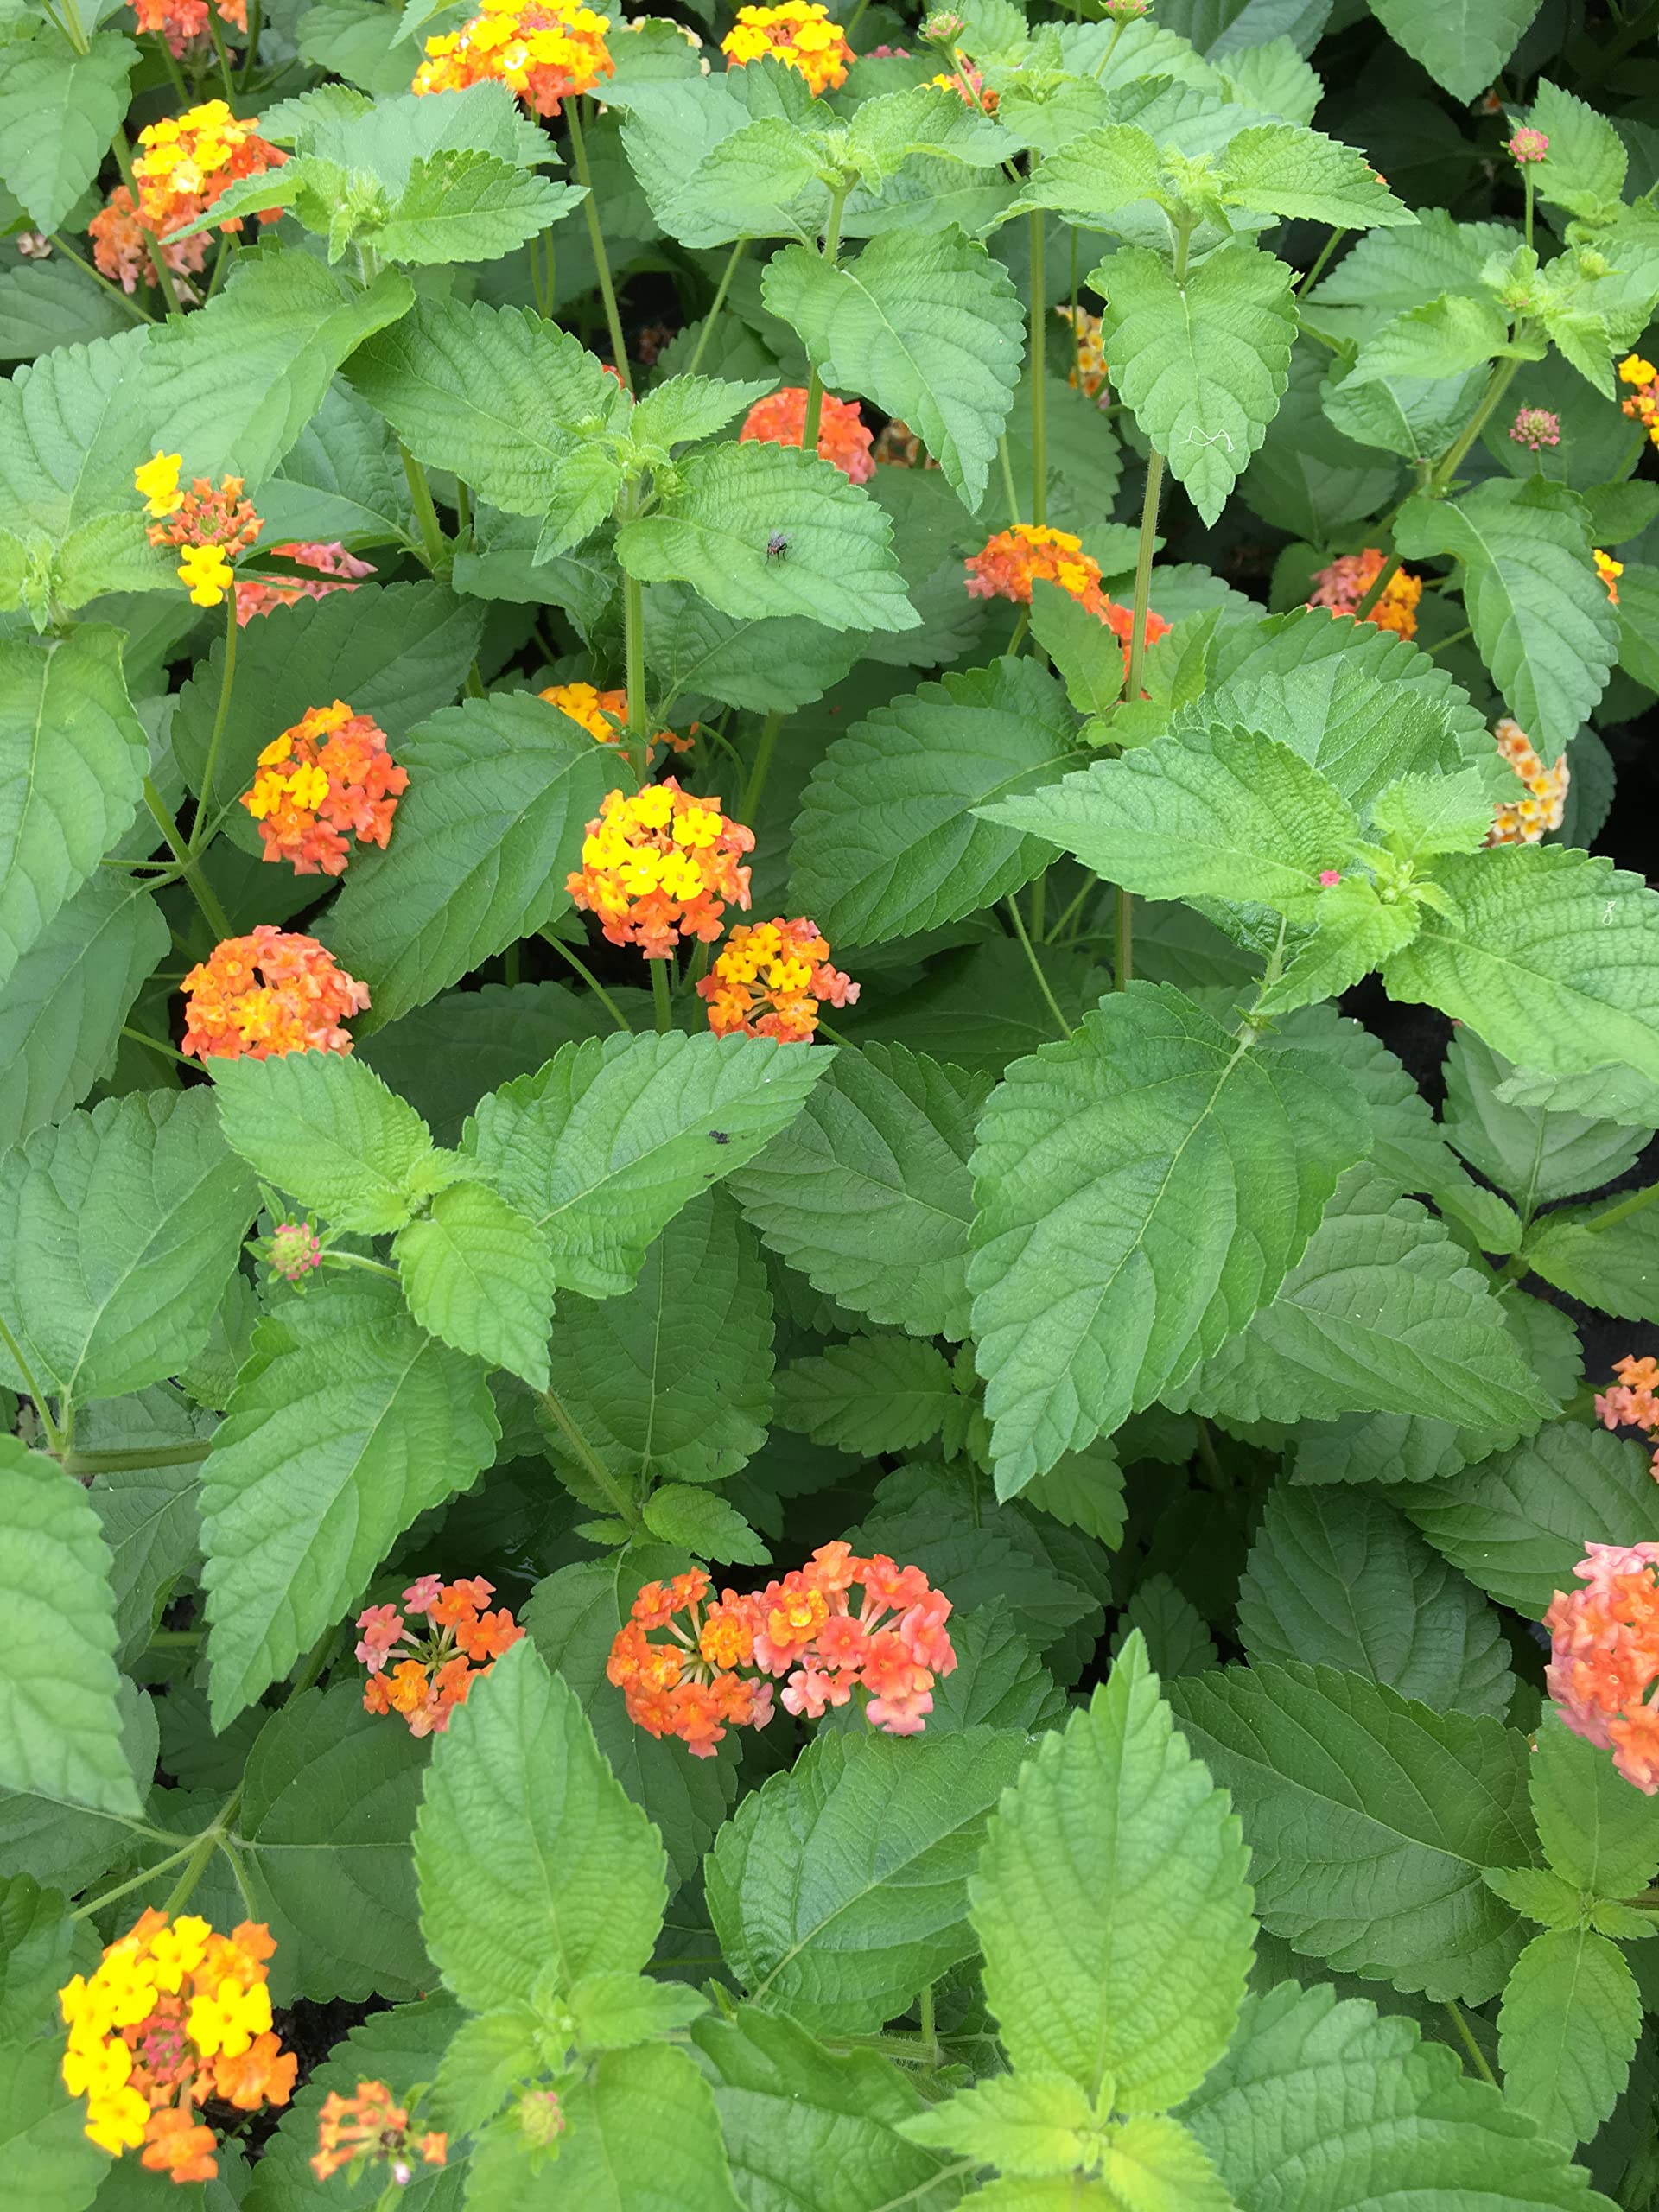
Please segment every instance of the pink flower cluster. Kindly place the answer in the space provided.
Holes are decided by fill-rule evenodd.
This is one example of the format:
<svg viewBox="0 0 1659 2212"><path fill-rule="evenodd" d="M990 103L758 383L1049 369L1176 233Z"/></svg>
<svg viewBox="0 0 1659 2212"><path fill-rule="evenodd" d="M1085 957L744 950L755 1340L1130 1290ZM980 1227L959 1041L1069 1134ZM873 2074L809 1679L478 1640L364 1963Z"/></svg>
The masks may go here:
<svg viewBox="0 0 1659 2212"><path fill-rule="evenodd" d="M326 542L289 542L273 545L269 551L314 572L312 575L267 574L238 577L236 586L238 624L243 627L252 618L297 602L302 598L321 598L334 591L355 589L357 581L377 574L374 565L351 554L340 541Z"/></svg>
<svg viewBox="0 0 1659 2212"><path fill-rule="evenodd" d="M1623 1359L1613 1361L1613 1371L1619 1381L1596 1393L1596 1417L1604 1428L1645 1428L1650 1444L1659 1426L1659 1359L1636 1359L1627 1351ZM1653 1479L1659 1483L1659 1449L1653 1454Z"/></svg>
<svg viewBox="0 0 1659 2212"><path fill-rule="evenodd" d="M1573 1732L1602 1750L1611 1749L1617 1770L1645 1795L1659 1794L1659 1709L1647 1700L1659 1672L1659 1543L1628 1547L1590 1542L1574 1573L1587 1585L1583 1590L1556 1593L1544 1618L1554 1641L1546 1681L1563 1722Z"/></svg>

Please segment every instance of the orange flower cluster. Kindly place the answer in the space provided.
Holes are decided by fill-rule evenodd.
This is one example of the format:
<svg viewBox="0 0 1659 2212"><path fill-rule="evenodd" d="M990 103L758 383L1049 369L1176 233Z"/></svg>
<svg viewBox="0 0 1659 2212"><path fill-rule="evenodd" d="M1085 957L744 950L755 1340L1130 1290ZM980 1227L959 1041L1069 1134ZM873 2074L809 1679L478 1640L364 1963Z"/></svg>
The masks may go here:
<svg viewBox="0 0 1659 2212"><path fill-rule="evenodd" d="M746 909L749 902L749 870L739 859L754 847L753 832L722 814L718 798L693 797L670 776L629 798L618 789L605 795L600 816L588 823L580 870L567 876L567 889L576 906L598 917L607 940L619 945L636 945L647 958L670 958L679 938L716 939L727 902Z"/></svg>
<svg viewBox="0 0 1659 2212"><path fill-rule="evenodd" d="M1377 548L1367 548L1361 554L1340 556L1314 575L1314 590L1306 604L1310 607L1325 607L1335 615L1353 615L1386 565L1384 554ZM1416 634L1416 609L1421 595L1421 579L1397 569L1364 620L1408 639Z"/></svg>
<svg viewBox="0 0 1659 2212"><path fill-rule="evenodd" d="M94 265L99 272L131 296L140 281L153 287L156 282L149 240L129 189L124 183L117 187L107 203L87 223ZM206 232L157 247L182 300L194 301L197 295L188 279L202 270L211 241Z"/></svg>
<svg viewBox="0 0 1659 2212"><path fill-rule="evenodd" d="M696 991L707 1001L709 1027L717 1035L769 1036L780 1042L809 1042L816 1032L821 1001L839 1008L856 1001L861 987L829 963L830 945L810 919L798 918L734 927L710 973L697 982Z"/></svg>
<svg viewBox="0 0 1659 2212"><path fill-rule="evenodd" d="M312 709L262 750L253 785L239 800L257 824L266 861L289 860L297 875L342 874L350 855L346 834L385 849L398 798L409 784L407 771L394 764L379 727L337 698L330 707Z"/></svg>
<svg viewBox="0 0 1659 2212"><path fill-rule="evenodd" d="M546 687L538 695L585 729L601 744L616 744L625 737L627 710L626 692L620 688L601 690L584 681ZM662 728L647 743L646 766L655 760L659 746L680 753L692 749L692 736Z"/></svg>
<svg viewBox="0 0 1659 2212"><path fill-rule="evenodd" d="M264 1058L297 1051L351 1052L353 1041L340 1022L371 1003L368 988L340 970L327 950L314 938L261 924L249 935L221 940L206 963L198 963L182 979L187 1015L181 1052L201 1058Z"/></svg>
<svg viewBox="0 0 1659 2212"><path fill-rule="evenodd" d="M389 1604L369 1607L357 1619L361 1636L354 1654L370 1670L363 1705L371 1713L402 1713L416 1738L447 1731L453 1709L466 1701L474 1681L492 1671L494 1661L521 1639L524 1632L507 1609L486 1610L495 1586L482 1578L464 1579L448 1585L429 1573L404 1590L402 1602L407 1614L425 1616L429 1626L423 1637L410 1633L398 1609ZM388 1674L387 1663L400 1644L409 1648Z"/></svg>
<svg viewBox="0 0 1659 2212"><path fill-rule="evenodd" d="M1659 1669L1659 1545L1646 1543L1629 1547L1589 1542L1574 1573L1587 1585L1583 1590L1556 1593L1544 1618L1554 1642L1546 1681L1561 1719L1573 1732L1599 1748L1611 1751L1616 1770L1645 1795L1659 1794L1659 1707L1647 1700Z"/></svg>
<svg viewBox="0 0 1659 2212"><path fill-rule="evenodd" d="M205 0L134 0L138 30L163 36L175 58L181 56L191 39L201 40L208 31L209 10ZM245 36L247 29L245 0L214 0L213 10L222 25Z"/></svg>
<svg viewBox="0 0 1659 2212"><path fill-rule="evenodd" d="M1110 600L1103 594L1099 565L1084 550L1077 536L1045 526L1017 524L995 535L967 562L969 594L979 598L1001 597L1029 607L1034 580L1053 582L1109 628L1122 645L1126 677L1135 621L1132 611ZM1146 644L1150 646L1168 632L1172 625L1149 609L1146 620Z"/></svg>
<svg viewBox="0 0 1659 2212"><path fill-rule="evenodd" d="M319 2113L319 2149L308 2162L321 2183L357 2161L386 2165L391 2183L402 2188L413 2181L415 2159L440 2167L447 2164L447 2136L441 2133L410 2133L409 2109L395 2104L386 2083L359 2079L355 2094L347 2099L330 2091Z"/></svg>
<svg viewBox="0 0 1659 2212"><path fill-rule="evenodd" d="M215 2178L217 2139L195 2119L194 2107L212 2097L249 2112L289 2101L297 2060L282 2050L273 2028L265 1964L276 1948L266 1925L244 1921L227 1936L215 1933L207 1920L150 1909L125 1936L106 1948L91 1979L76 1974L58 1993L68 2034L61 2075L71 2094L86 2099L86 2135L114 2157L143 2145L142 2164L181 2183Z"/></svg>
<svg viewBox="0 0 1659 2212"><path fill-rule="evenodd" d="M1659 1434L1659 1362L1650 1357L1639 1359L1628 1355L1615 1363L1614 1371L1620 1382L1594 1397L1594 1408L1604 1427L1611 1430L1626 1425L1642 1429L1652 1443ZM1659 1448L1655 1449L1650 1467L1656 1480L1659 1480Z"/></svg>
<svg viewBox="0 0 1659 2212"><path fill-rule="evenodd" d="M1616 606L1619 599L1617 579L1624 574L1624 563L1614 559L1600 548L1595 548L1592 557L1599 578L1605 588L1610 601Z"/></svg>
<svg viewBox="0 0 1659 2212"><path fill-rule="evenodd" d="M1000 103L1000 96L996 92L985 90L982 73L973 67L965 54L958 48L953 53L954 73L939 73L930 80L932 85L953 92L969 106L976 105L987 115L995 115Z"/></svg>
<svg viewBox="0 0 1659 2212"><path fill-rule="evenodd" d="M1642 423L1650 442L1659 446L1659 370L1640 355L1631 354L1619 364L1618 378L1633 387L1631 397L1620 404L1625 416Z"/></svg>
<svg viewBox="0 0 1659 2212"><path fill-rule="evenodd" d="M319 599L338 591L353 591L359 580L375 575L374 565L348 552L341 542L287 542L268 548L270 554L292 562L313 574L289 576L271 574L238 579L236 587L238 626L244 626L255 616L267 614L276 607L294 605L302 599Z"/></svg>
<svg viewBox="0 0 1659 2212"><path fill-rule="evenodd" d="M287 154L258 136L256 118L238 119L223 100L212 100L145 127L139 134L131 165L137 187L137 217L157 238L190 224L207 213L232 182L283 165ZM232 216L218 226L221 232L237 233L243 228L243 218ZM283 211L276 207L255 211L259 221L276 220Z"/></svg>
<svg viewBox="0 0 1659 2212"><path fill-rule="evenodd" d="M946 1624L952 1605L917 1566L899 1567L885 1554L862 1559L840 1541L817 1548L808 1564L746 1598L728 1589L705 1615L699 1611L711 1585L702 1568L641 1589L628 1623L617 1633L607 1665L608 1679L624 1690L628 1716L654 1736L679 1736L696 1757L711 1756L728 1724L762 1726L772 1717L772 1683L736 1671L752 1665L763 1675L788 1678L780 1701L790 1713L814 1719L865 1689L867 1720L891 1734L919 1734L932 1707L933 1683L957 1663ZM653 1643L647 1631L666 1627L674 1643ZM854 1585L863 1586L856 1612L849 1597Z"/></svg>
<svg viewBox="0 0 1659 2212"><path fill-rule="evenodd" d="M1067 384L1105 405L1107 396L1108 366L1101 340L1102 318L1086 310L1063 303L1053 310L1058 317L1068 324L1074 335L1076 357L1074 367L1068 372Z"/></svg>
<svg viewBox="0 0 1659 2212"><path fill-rule="evenodd" d="M216 491L207 478L195 478L188 494L178 488L182 456L157 450L149 461L134 469L135 488L146 498L146 512L153 518L146 531L151 545L172 544L181 553L177 574L195 605L216 607L235 585L234 558L254 543L262 527L261 520L244 495L244 479L226 475Z"/></svg>
<svg viewBox="0 0 1659 2212"><path fill-rule="evenodd" d="M722 41L721 49L732 66L741 66L769 55L804 75L815 98L842 86L855 56L840 24L830 18L827 8L817 0L783 0L776 6L744 5L739 9L734 27Z"/></svg>
<svg viewBox="0 0 1659 2212"><path fill-rule="evenodd" d="M614 75L614 65L606 42L611 19L580 4L563 4L562 0L483 0L482 12L468 19L457 32L429 37L411 89L419 95L460 89L484 81L502 81L539 116L557 118L564 99L592 91L598 83Z"/></svg>
<svg viewBox="0 0 1659 2212"><path fill-rule="evenodd" d="M875 462L872 455L873 433L864 425L858 403L842 401L823 392L817 448L818 455L842 470L854 484L861 484L874 475ZM740 442L760 441L800 448L804 442L808 392L802 387L785 387L757 403L748 412L740 433Z"/></svg>
<svg viewBox="0 0 1659 2212"><path fill-rule="evenodd" d="M1552 766L1546 766L1521 728L1511 717L1503 716L1495 724L1494 736L1499 753L1525 787L1527 797L1495 807L1492 826L1484 841L1487 846L1536 843L1561 823L1571 777L1566 753Z"/></svg>

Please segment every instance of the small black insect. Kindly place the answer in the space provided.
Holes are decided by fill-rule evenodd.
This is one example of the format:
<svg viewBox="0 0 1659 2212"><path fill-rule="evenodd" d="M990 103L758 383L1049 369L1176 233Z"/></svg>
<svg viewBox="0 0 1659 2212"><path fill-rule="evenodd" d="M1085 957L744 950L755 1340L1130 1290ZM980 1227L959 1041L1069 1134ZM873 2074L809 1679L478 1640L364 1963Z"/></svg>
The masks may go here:
<svg viewBox="0 0 1659 2212"><path fill-rule="evenodd" d="M714 1141L721 1146L728 1144L731 1141L728 1133L719 1129L713 1129L709 1133Z"/></svg>
<svg viewBox="0 0 1659 2212"><path fill-rule="evenodd" d="M789 536L780 531L775 531L769 536L766 548L766 556L768 560L780 558L786 555L790 542Z"/></svg>

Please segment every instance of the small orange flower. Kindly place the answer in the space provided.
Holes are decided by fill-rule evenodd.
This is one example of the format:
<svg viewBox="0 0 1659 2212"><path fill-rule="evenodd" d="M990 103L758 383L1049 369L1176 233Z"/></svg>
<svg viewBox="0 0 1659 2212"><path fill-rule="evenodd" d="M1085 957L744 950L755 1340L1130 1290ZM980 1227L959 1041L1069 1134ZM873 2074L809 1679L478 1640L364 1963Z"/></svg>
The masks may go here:
<svg viewBox="0 0 1659 2212"><path fill-rule="evenodd" d="M412 2137L408 2109L394 2104L389 2088L384 2082L359 2080L355 2094L348 2098L330 2091L319 2113L319 2150L308 2162L320 2182L358 2161L387 2166L393 2183L404 2187L413 2179L415 2159L440 2167L447 2163L447 2136L435 2132Z"/></svg>
<svg viewBox="0 0 1659 2212"><path fill-rule="evenodd" d="M216 2139L211 2129L194 2123L186 2111L172 2106L154 2113L148 2123L141 2163L147 2170L168 2173L175 2184L210 2180L217 2177Z"/></svg>
<svg viewBox="0 0 1659 2212"><path fill-rule="evenodd" d="M872 455L873 435L864 424L857 402L842 402L826 391L823 395L817 450L820 457L837 467L856 485L874 476L875 463ZM760 441L800 448L804 442L808 392L802 387L785 387L757 403L748 412L740 433L740 442Z"/></svg>
<svg viewBox="0 0 1659 2212"><path fill-rule="evenodd" d="M588 92L615 72L607 43L611 18L566 0L484 0L483 10L454 32L429 37L411 88L418 94L435 93L488 81L502 81L539 116L557 118L564 99Z"/></svg>
<svg viewBox="0 0 1659 2212"><path fill-rule="evenodd" d="M475 1678L490 1671L495 1659L512 1648L525 1633L507 1610L486 1611L495 1586L482 1578L463 1579L447 1585L428 1574L404 1591L404 1613L389 1605L372 1605L359 1616L357 1625L362 1633L354 1655L370 1669L363 1704L370 1713L400 1712L416 1738L447 1731L453 1707L466 1701ZM419 1637L405 1625L405 1614L427 1617L428 1633ZM389 1674L385 1671L389 1659L401 1648L404 1655Z"/></svg>
<svg viewBox="0 0 1659 2212"><path fill-rule="evenodd" d="M582 854L582 868L567 876L567 888L575 906L597 916L608 942L634 945L650 958L671 957L679 938L694 937L709 943L718 937L726 903L747 908L750 872L739 858L754 847L753 831L723 815L718 798L691 796L671 776L629 797L618 790L605 795L600 816L588 823Z"/></svg>
<svg viewBox="0 0 1659 2212"><path fill-rule="evenodd" d="M810 919L800 918L734 927L709 975L698 981L697 991L709 1003L708 1019L714 1033L769 1036L780 1042L809 1041L815 1033L822 1001L839 1007L855 1002L861 987L829 963L830 945Z"/></svg>
<svg viewBox="0 0 1659 2212"><path fill-rule="evenodd" d="M340 970L327 950L313 938L262 925L245 936L222 940L207 962L194 967L183 979L187 1023L181 1048L186 1056L264 1058L296 1051L351 1052L352 1038L340 1025L345 1017L370 1005L369 989Z"/></svg>
<svg viewBox="0 0 1659 2212"><path fill-rule="evenodd" d="M744 5L739 9L734 27L722 41L722 50L732 66L741 66L769 55L802 74L815 97L842 86L855 56L841 26L817 0L783 0L776 6Z"/></svg>
<svg viewBox="0 0 1659 2212"><path fill-rule="evenodd" d="M239 801L257 823L268 862L288 859L296 874L340 874L350 856L346 836L385 849L399 795L408 787L408 772L393 762L378 725L337 698L328 708L314 708L260 752L254 785Z"/></svg>
<svg viewBox="0 0 1659 2212"><path fill-rule="evenodd" d="M1547 767L1516 721L1505 715L1495 726L1494 735L1498 751L1524 786L1527 796L1496 805L1492 826L1484 840L1487 846L1538 843L1548 831L1561 826L1571 772L1565 753L1553 766Z"/></svg>
<svg viewBox="0 0 1659 2212"><path fill-rule="evenodd" d="M1340 556L1314 575L1315 588L1306 605L1327 608L1335 615L1353 615L1386 564L1382 550L1369 547L1362 554ZM1416 634L1416 607L1421 596L1421 579L1398 569L1364 619L1369 622L1408 639Z"/></svg>
<svg viewBox="0 0 1659 2212"><path fill-rule="evenodd" d="M953 54L956 73L938 74L930 80L932 85L952 92L968 105L977 105L986 115L995 115L1001 102L997 92L985 90L982 73L974 67L962 51L958 48Z"/></svg>
<svg viewBox="0 0 1659 2212"><path fill-rule="evenodd" d="M1029 607L1034 580L1055 583L1112 631L1122 647L1124 671L1127 678L1134 622L1133 613L1104 595L1099 566L1083 549L1078 537L1046 526L1017 524L992 537L967 563L969 594L978 598L1000 597ZM1151 645L1167 632L1172 625L1149 608L1146 619L1146 645Z"/></svg>
<svg viewBox="0 0 1659 2212"><path fill-rule="evenodd" d="M283 165L287 154L257 135L257 118L237 118L223 100L213 100L193 107L176 118L165 118L139 131L131 165L137 188L137 219L162 239L206 213L232 183ZM243 229L243 218L235 215L219 226L222 232L237 233ZM255 212L259 221L276 220L283 211L276 207Z"/></svg>
<svg viewBox="0 0 1659 2212"><path fill-rule="evenodd" d="M624 741L626 733L627 701L626 690L620 688L601 690L585 681L547 686L537 695L588 732L598 742L609 745ZM690 750L694 741L690 735L663 728L656 733L646 747L646 766L654 761L659 746L680 753Z"/></svg>

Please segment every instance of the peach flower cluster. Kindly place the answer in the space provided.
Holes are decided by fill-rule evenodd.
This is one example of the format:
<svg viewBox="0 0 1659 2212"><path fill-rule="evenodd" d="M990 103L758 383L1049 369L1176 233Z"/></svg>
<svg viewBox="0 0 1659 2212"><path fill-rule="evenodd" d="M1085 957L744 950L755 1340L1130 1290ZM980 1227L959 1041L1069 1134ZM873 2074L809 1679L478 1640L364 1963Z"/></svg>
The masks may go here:
<svg viewBox="0 0 1659 2212"><path fill-rule="evenodd" d="M874 473L875 462L872 454L873 434L864 424L858 403L842 401L823 392L817 448L818 455L842 470L854 484L865 483ZM804 387L785 387L758 402L749 411L740 431L740 442L760 441L800 448L804 442L808 393Z"/></svg>
<svg viewBox="0 0 1659 2212"><path fill-rule="evenodd" d="M580 4L563 4L563 0L484 0L481 12L467 20L456 32L429 36L411 88L416 94L431 94L488 81L502 81L538 116L557 118L565 99L588 92L615 72L607 42L611 19Z"/></svg>
<svg viewBox="0 0 1659 2212"><path fill-rule="evenodd" d="M392 761L384 734L372 720L337 698L328 707L315 707L261 751L255 781L239 801L257 824L266 861L289 861L296 874L339 875L350 857L347 836L385 849L398 798L409 784L408 772Z"/></svg>
<svg viewBox="0 0 1659 2212"><path fill-rule="evenodd" d="M358 581L376 575L374 565L351 554L341 541L326 542L284 542L266 549L270 555L292 562L303 572L289 575L270 573L238 578L236 588L238 626L281 607L292 606L302 599L320 599L337 591L355 591Z"/></svg>
<svg viewBox="0 0 1659 2212"><path fill-rule="evenodd" d="M813 922L804 917L734 926L713 965L712 972L697 982L696 990L708 1002L709 1026L716 1035L769 1036L780 1042L809 1042L816 1033L822 1001L839 1008L857 1001L861 987L829 963L830 946Z"/></svg>
<svg viewBox="0 0 1659 2212"><path fill-rule="evenodd" d="M361 2163L361 2169L383 2164L391 2184L406 2188L414 2178L415 2160L440 2167L447 2164L448 2139L445 2133L428 2132L416 2136L410 2128L409 2109L396 2104L386 2083L359 2079L355 2094L348 2098L330 2091L319 2112L318 2152L308 2161L319 2182L326 2182L342 2169Z"/></svg>
<svg viewBox="0 0 1659 2212"><path fill-rule="evenodd" d="M1659 1709L1648 1700L1659 1672L1659 1544L1643 1543L1629 1547L1589 1542L1575 1573L1585 1588L1555 1594L1544 1619L1553 1640L1546 1683L1561 1719L1571 1732L1599 1748L1611 1751L1617 1770L1645 1795L1659 1794Z"/></svg>
<svg viewBox="0 0 1659 2212"><path fill-rule="evenodd" d="M754 847L753 832L722 814L719 798L692 796L671 776L629 797L618 789L605 794L600 816L588 823L580 869L567 876L567 889L577 908L594 913L609 943L635 946L649 958L670 958L681 938L716 939L727 903L747 909L749 900L749 870L740 860Z"/></svg>
<svg viewBox="0 0 1659 2212"><path fill-rule="evenodd" d="M175 59L181 57L192 40L202 40L208 33L209 9L206 0L134 0L138 30L163 36ZM245 0L213 0L213 12L221 25L245 37L247 30Z"/></svg>
<svg viewBox="0 0 1659 2212"><path fill-rule="evenodd" d="M1503 716L1495 724L1494 737L1499 753L1522 785L1526 796L1497 804L1485 842L1488 846L1539 843L1547 833L1561 826L1571 773L1565 753L1553 766L1546 766L1521 728L1511 717Z"/></svg>
<svg viewBox="0 0 1659 2212"><path fill-rule="evenodd" d="M665 1583L647 1582L634 1600L629 1620L616 1632L607 1661L607 1679L623 1690L627 1716L655 1738L677 1737L698 1758L711 1757L730 1726L764 1726L772 1716L772 1684L738 1672L754 1662L754 1631L749 1601L729 1590L703 1611L711 1584L704 1569L695 1567ZM648 1631L666 1628L672 1643L653 1643Z"/></svg>
<svg viewBox="0 0 1659 2212"><path fill-rule="evenodd" d="M130 296L140 282L153 286L156 281L151 257L152 245L126 184L117 186L105 206L93 215L87 225L95 269ZM197 296L188 279L202 270L211 240L206 232L155 246L175 280L175 289L182 301L194 301Z"/></svg>
<svg viewBox="0 0 1659 2212"><path fill-rule="evenodd" d="M1594 1410L1605 1427L1635 1427L1643 1431L1652 1443L1659 1434L1659 1359L1627 1355L1614 1363L1614 1372L1619 1382L1594 1396ZM1659 1480L1659 1448L1656 1446L1650 1467L1656 1480Z"/></svg>
<svg viewBox="0 0 1659 2212"><path fill-rule="evenodd" d="M494 1661L520 1640L524 1633L508 1609L487 1610L495 1586L480 1576L446 1584L429 1573L404 1590L402 1612L389 1603L369 1607L357 1619L361 1636L354 1655L369 1670L363 1706L372 1713L400 1713L416 1738L447 1731L454 1707L466 1701L474 1681L492 1671ZM423 1617L428 1626L418 1635L408 1628L405 1615Z"/></svg>
<svg viewBox="0 0 1659 2212"><path fill-rule="evenodd" d="M181 1050L188 1057L261 1059L298 1051L351 1052L353 1041L340 1022L370 1005L369 988L341 970L324 947L308 935L283 932L267 923L248 935L221 940L206 963L198 963L184 976L185 1032Z"/></svg>
<svg viewBox="0 0 1659 2212"><path fill-rule="evenodd" d="M1314 589L1306 603L1309 607L1325 607L1335 615L1353 615L1386 566L1386 557L1379 549L1368 548L1359 554L1340 556L1313 576ZM1416 610L1422 591L1421 579L1397 569L1364 619L1369 622L1408 639L1416 634Z"/></svg>
<svg viewBox="0 0 1659 2212"><path fill-rule="evenodd" d="M734 27L722 41L721 49L731 66L742 66L768 55L803 75L815 97L842 86L855 56L841 26L817 0L782 0L775 6L744 5L738 10Z"/></svg>

